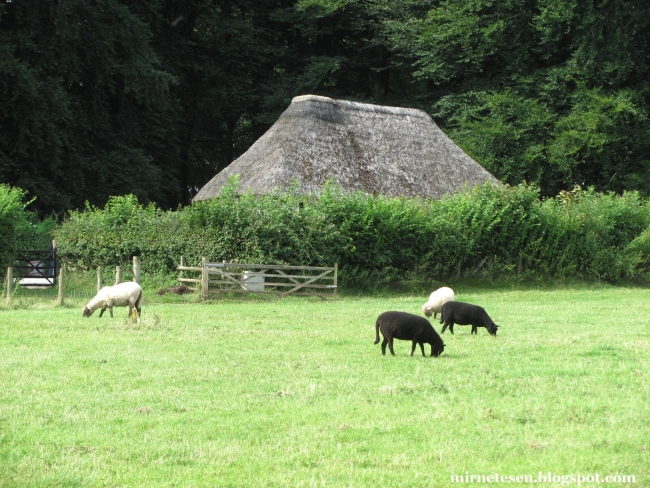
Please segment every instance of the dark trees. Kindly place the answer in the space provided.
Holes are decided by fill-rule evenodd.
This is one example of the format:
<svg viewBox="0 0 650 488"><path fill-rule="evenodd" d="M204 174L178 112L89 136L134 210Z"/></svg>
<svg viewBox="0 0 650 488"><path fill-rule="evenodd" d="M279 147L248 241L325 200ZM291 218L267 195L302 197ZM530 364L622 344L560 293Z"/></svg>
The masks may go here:
<svg viewBox="0 0 650 488"><path fill-rule="evenodd" d="M25 189L38 198L34 204L42 213L83 206L85 200L103 204L111 194L135 193L143 201L157 200L163 204L175 203L177 195L175 152L172 121L175 107L169 95L169 86L174 83L173 76L161 69L159 58L150 46L150 32L147 24L117 0L68 0L59 2L31 0L18 0L4 4L0 24L1 67L0 94L4 102L0 138L0 180Z"/></svg>
<svg viewBox="0 0 650 488"><path fill-rule="evenodd" d="M646 194L650 193L649 123L648 118L650 67L650 4L641 0L611 0L600 2L586 2L578 0L536 0L514 1L478 0L443 0L432 3L426 14L393 25L391 36L395 50L417 68L412 76L429 84L429 111L471 155L504 182L518 183L524 180L538 183L545 195L555 195L558 191L575 185L594 186L601 191L639 190Z"/></svg>
<svg viewBox="0 0 650 488"><path fill-rule="evenodd" d="M91 204L103 205L110 195L135 194L142 203L154 201L165 209L188 203L196 190L246 149L270 127L294 96L310 93L382 104L417 107L428 111L456 142L501 180L515 184L524 180L537 183L545 196L578 184L606 191L638 190L650 195L649 80L650 4L642 0L610 0L595 2L572 0L158 0L147 1L103 0L0 0L0 182L27 189L41 215Z"/></svg>

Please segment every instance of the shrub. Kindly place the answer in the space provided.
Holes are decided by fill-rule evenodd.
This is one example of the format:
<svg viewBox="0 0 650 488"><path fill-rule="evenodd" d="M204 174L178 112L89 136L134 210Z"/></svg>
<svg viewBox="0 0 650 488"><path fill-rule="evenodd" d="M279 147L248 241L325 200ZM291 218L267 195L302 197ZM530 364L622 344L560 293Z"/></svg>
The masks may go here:
<svg viewBox="0 0 650 488"><path fill-rule="evenodd" d="M60 256L67 261L84 267L126 265L136 253L142 257L143 271L160 274L173 273L182 254L187 264L198 264L203 255L213 261L225 260L245 263L288 264L328 266L338 262L344 284L368 288L368 284L393 284L410 280L416 271L430 280L444 280L457 274L468 275L480 270L486 276L511 276L519 272L554 277L577 276L604 280L632 279L643 282L650 280L650 209L647 202L634 192L621 195L596 193L592 189L563 192L555 198L540 200L538 188L527 185L511 186L486 184L439 200L382 197L359 193L346 193L334 184L326 184L319 198L297 194L296 186L266 197L236 193L237 181L233 179L220 198L196 203L173 212L139 204L135 196L112 197L103 210L90 206L81 212L72 212L56 233Z"/></svg>
<svg viewBox="0 0 650 488"><path fill-rule="evenodd" d="M51 217L39 222L35 213L25 210L28 205L34 201L34 199L24 202L27 192L19 188L0 183L0 265L9 266L14 262L17 252L30 249L48 249L50 245L51 234L57 224Z"/></svg>

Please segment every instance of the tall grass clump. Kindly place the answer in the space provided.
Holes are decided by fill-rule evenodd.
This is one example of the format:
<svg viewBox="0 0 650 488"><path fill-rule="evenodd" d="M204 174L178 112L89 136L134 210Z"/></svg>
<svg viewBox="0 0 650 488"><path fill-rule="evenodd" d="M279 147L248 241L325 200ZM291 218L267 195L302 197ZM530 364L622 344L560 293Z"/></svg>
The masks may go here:
<svg viewBox="0 0 650 488"><path fill-rule="evenodd" d="M266 196L237 193L237 181L233 179L219 198L195 203L175 211L163 211L152 205L142 206L133 195L112 198L103 209L89 206L82 212L73 211L56 233L60 255L69 263L84 267L124 265L136 254L142 257L144 272L172 275L182 255L188 264L197 264L204 255L214 261L225 260L246 263L283 264L329 266L338 262L343 284L357 287L398 284L419 277L431 281L467 276L486 278L521 276L598 279L612 281L625 279L641 283L650 283L650 205L638 193L608 194L578 188L549 199L540 199L538 188L528 185L513 186L487 184L438 200L415 198L394 198L345 192L335 184L327 183L318 197L299 195L297 186Z"/></svg>

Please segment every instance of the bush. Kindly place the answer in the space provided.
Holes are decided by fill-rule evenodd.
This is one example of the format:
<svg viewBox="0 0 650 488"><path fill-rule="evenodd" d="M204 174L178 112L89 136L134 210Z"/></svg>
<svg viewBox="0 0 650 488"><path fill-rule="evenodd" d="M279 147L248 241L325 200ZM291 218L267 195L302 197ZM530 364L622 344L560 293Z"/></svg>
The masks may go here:
<svg viewBox="0 0 650 488"><path fill-rule="evenodd" d="M534 268L547 274L560 277L575 276L613 281L621 278L634 279L639 277L637 272L629 266L631 250L626 253L626 248L650 226L650 214L647 201L643 200L636 191L621 195L596 193L593 189L585 190L576 187L572 192L562 192L555 198L546 200L540 205L541 233L529 251L529 259Z"/></svg>
<svg viewBox="0 0 650 488"><path fill-rule="evenodd" d="M267 197L236 193L237 181L233 179L220 198L199 202L175 211L163 211L152 205L142 206L133 195L112 198L103 210L90 206L81 212L73 212L56 232L59 254L67 262L84 267L127 265L135 254L142 256L143 271L158 274L174 274L182 254L189 265L198 265L202 256L214 261L224 260L247 263L329 266L339 262L342 284L363 287L408 282L417 273L430 281L475 274L486 277L511 276L520 273L550 277L577 277L610 280L629 279L647 283L650 279L650 209L647 202L634 192L621 195L595 193L592 189L563 192L555 198L542 200L536 187L486 184L441 200L394 198L344 192L334 184L327 184L318 198L299 195L294 187Z"/></svg>
<svg viewBox="0 0 650 488"><path fill-rule="evenodd" d="M3 268L9 266L14 260L16 249L15 240L14 223L13 219L10 215L0 214L0 264Z"/></svg>
<svg viewBox="0 0 650 488"><path fill-rule="evenodd" d="M24 210L34 199L24 202L27 192L19 188L0 183L0 265L4 267L13 264L17 253L21 251L33 249L48 249L51 243L51 234L57 224L51 217L42 221L38 220L36 213Z"/></svg>

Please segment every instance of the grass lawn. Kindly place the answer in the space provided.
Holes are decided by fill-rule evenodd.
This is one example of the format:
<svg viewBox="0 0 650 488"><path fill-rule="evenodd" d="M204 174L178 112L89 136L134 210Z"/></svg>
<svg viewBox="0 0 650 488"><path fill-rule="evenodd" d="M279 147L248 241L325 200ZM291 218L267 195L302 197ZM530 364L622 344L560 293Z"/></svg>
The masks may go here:
<svg viewBox="0 0 650 488"><path fill-rule="evenodd" d="M419 311L427 296L349 297L327 302L299 298L266 303L257 299L198 302L193 299L147 295L140 324L130 325L124 308L116 309L115 318L81 317L82 300L69 300L64 308L30 303L20 308L0 308L0 487L123 487L160 486L197 487L391 487L504 486L504 482L452 483L453 475L552 476L544 486L578 486L562 476L634 476L634 482L600 483L582 482L582 486L650 486L650 289L583 285L574 288L506 290L457 290L457 299L482 305L500 327L497 339L482 329L472 337L469 327L456 326L456 335L443 334L447 350L438 358L410 356L410 342L395 341L396 357L382 356L380 345L374 345L374 319L385 310ZM531 486L536 483L514 482L509 486Z"/></svg>

